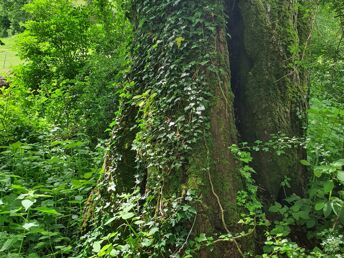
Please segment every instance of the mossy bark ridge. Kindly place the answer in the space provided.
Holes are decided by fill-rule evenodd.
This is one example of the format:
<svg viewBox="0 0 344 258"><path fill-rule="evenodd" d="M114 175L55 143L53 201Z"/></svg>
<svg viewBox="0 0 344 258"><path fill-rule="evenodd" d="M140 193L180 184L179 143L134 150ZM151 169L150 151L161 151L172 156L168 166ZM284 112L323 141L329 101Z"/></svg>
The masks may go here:
<svg viewBox="0 0 344 258"><path fill-rule="evenodd" d="M272 135L283 134L289 137L303 137L305 128L308 89L305 75L298 66L303 50L303 38L299 36L303 20L299 1L246 1L236 0L226 7L230 18L229 25L229 33L231 33L231 45L232 85L235 96L236 123L238 128L240 140L253 143L257 140L264 141L270 140ZM266 201L270 203L279 198L284 198L280 183L286 177L290 177L291 191L302 195L304 191L305 179L305 172L298 160L304 159L304 152L299 148L294 148L279 156L274 151L266 152L259 152L255 154L253 164L257 174L256 180L261 187Z"/></svg>

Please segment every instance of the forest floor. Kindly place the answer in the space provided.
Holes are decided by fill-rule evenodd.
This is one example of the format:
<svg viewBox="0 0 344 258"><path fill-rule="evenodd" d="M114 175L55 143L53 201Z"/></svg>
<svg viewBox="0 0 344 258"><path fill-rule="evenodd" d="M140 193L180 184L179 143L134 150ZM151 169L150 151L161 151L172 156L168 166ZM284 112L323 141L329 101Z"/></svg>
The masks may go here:
<svg viewBox="0 0 344 258"><path fill-rule="evenodd" d="M17 65L21 62L19 57L17 56L15 48L16 36L11 36L13 37L4 38L0 38L0 39L4 44L5 45L0 45L0 75L9 72L10 68L11 68Z"/></svg>

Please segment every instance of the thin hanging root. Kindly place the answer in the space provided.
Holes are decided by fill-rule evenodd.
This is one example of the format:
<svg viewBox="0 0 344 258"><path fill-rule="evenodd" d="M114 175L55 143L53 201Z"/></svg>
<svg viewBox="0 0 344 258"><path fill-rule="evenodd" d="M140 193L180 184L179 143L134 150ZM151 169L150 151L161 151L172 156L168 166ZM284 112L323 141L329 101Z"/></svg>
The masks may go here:
<svg viewBox="0 0 344 258"><path fill-rule="evenodd" d="M203 135L204 143L207 153L207 162L208 168L207 166L208 177L211 188L212 193L216 199L221 213L221 220L224 228L229 235L230 233L230 232L226 224L225 219L224 210L219 197L214 188L213 182L211 176L209 167L210 165L209 159L210 153L206 142L205 135L204 133ZM235 244L238 251L242 257L245 257L238 243L234 237L233 239L231 239Z"/></svg>
<svg viewBox="0 0 344 258"><path fill-rule="evenodd" d="M225 221L224 210L219 197L215 191L211 177L211 175L209 169L208 170L208 176L211 188L211 190L217 201L218 205L220 209L221 215L221 220L224 228L229 235L230 233L230 232L227 226ZM229 240L232 241L233 241L236 246L238 251L242 257L245 257L236 239L234 238Z"/></svg>

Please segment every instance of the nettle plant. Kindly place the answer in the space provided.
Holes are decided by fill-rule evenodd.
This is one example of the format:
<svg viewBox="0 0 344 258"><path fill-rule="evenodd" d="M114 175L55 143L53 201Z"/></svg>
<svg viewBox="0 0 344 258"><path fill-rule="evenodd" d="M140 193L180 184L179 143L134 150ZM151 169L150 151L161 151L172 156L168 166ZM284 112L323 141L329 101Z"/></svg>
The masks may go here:
<svg viewBox="0 0 344 258"><path fill-rule="evenodd" d="M265 255L262 257L279 257L279 255L313 257L331 255L340 257L344 250L343 239L343 234L339 233L343 231L344 219L344 193L343 189L344 181L344 159L333 159L328 151L323 148L321 144L316 144L312 138L305 139L291 138L283 134L272 136L272 140L265 142L261 141L257 141L252 146L246 143L242 143L239 148L245 153L261 151L268 152L273 151L280 155L284 155L291 148L301 147L306 149L309 155L309 160L300 160L300 163L306 167L309 174L309 182L307 192L305 196L301 197L295 194L287 195L289 184L289 178L285 178L281 184L285 195L282 202L277 202L270 207L269 211L275 218L271 225L266 230L266 240L264 248ZM298 244L309 247L311 251L301 248Z"/></svg>
<svg viewBox="0 0 344 258"><path fill-rule="evenodd" d="M101 149L98 154L87 147L88 142L80 140L67 140L59 139L54 134L41 135L39 142L31 143L25 142L25 139L2 147L0 159L1 168L0 175L0 253L6 257L36 257L61 256L70 254L73 250L71 243L78 238L78 228L80 227L83 204L88 193L95 183L94 179L99 173L99 164L96 158L102 156Z"/></svg>
<svg viewBox="0 0 344 258"><path fill-rule="evenodd" d="M91 246L93 257L162 257L165 253L175 254L176 258L180 250L184 248L189 237L187 228L183 226L184 222L195 219L196 212L192 205L196 198L193 192L186 192L184 197L167 199L163 210L159 210L157 201L153 193L146 193L143 197L138 187L131 194L121 194L116 197L117 201L113 204L109 203L107 208L112 208L116 207L116 212L110 217L104 218L104 222L102 226L95 230L90 234L86 234L82 239L86 239L83 246ZM103 231L112 228L117 228L117 230L99 238ZM80 254L79 257L84 257L86 254Z"/></svg>

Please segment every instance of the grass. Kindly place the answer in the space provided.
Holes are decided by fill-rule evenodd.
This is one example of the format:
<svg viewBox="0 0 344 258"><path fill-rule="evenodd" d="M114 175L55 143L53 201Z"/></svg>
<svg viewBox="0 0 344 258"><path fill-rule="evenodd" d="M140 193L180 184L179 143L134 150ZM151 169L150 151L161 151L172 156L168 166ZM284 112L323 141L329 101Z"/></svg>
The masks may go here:
<svg viewBox="0 0 344 258"><path fill-rule="evenodd" d="M12 67L18 65L21 61L19 57L17 55L15 49L16 36L12 36L12 37L5 38L1 38L1 41L6 45L1 45L0 48L0 75L3 74L8 73Z"/></svg>

